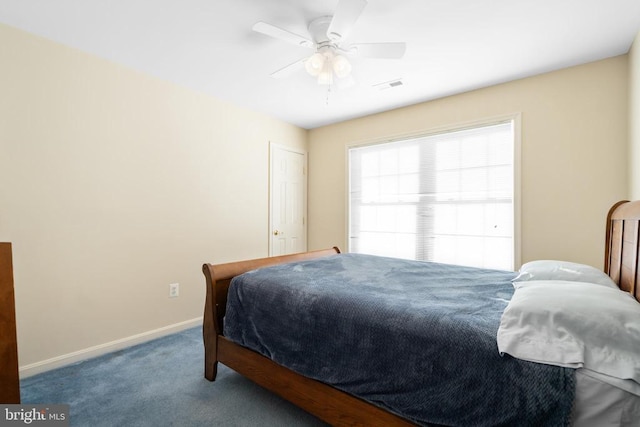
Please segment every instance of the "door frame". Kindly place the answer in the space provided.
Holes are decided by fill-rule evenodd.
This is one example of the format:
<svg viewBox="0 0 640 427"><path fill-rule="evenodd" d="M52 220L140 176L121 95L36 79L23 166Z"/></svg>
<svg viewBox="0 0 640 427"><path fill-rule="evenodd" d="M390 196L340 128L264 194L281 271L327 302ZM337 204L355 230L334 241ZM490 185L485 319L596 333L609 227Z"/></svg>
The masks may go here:
<svg viewBox="0 0 640 427"><path fill-rule="evenodd" d="M273 226L273 207L274 179L273 175L274 169L274 151L277 150L287 151L303 155L303 167L304 171L303 190L303 219L304 251L308 249L308 235L307 231L308 225L307 217L308 203L308 151L276 143L269 141L269 178L268 193L269 205L268 218L269 216L267 233L268 243L268 252L269 256L273 256L273 243L272 236L274 231Z"/></svg>

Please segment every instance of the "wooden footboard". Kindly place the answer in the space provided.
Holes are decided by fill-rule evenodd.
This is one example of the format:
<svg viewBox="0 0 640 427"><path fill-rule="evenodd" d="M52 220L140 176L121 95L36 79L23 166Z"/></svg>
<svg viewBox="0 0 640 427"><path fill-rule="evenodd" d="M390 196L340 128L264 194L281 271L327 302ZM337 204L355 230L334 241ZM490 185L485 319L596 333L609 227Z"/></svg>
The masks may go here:
<svg viewBox="0 0 640 427"><path fill-rule="evenodd" d="M329 249L272 257L220 264L203 264L203 270L206 280L206 296L203 325L203 337L205 348L205 377L212 382L216 376L218 359L217 354L218 335L223 335L223 320L225 315L228 289L231 281L234 277L254 269L274 265L323 257L340 253L339 247Z"/></svg>
<svg viewBox="0 0 640 427"><path fill-rule="evenodd" d="M338 247L329 249L296 254L215 265L204 264L203 269L207 286L203 330L203 335L205 346L205 377L211 381L215 380L218 362L222 363L253 381L332 425L339 426L402 426L407 427L415 424L360 399L318 381L305 377L277 364L266 357L226 339L223 335L223 324L229 286L233 277L257 268L297 261L319 258L340 253Z"/></svg>

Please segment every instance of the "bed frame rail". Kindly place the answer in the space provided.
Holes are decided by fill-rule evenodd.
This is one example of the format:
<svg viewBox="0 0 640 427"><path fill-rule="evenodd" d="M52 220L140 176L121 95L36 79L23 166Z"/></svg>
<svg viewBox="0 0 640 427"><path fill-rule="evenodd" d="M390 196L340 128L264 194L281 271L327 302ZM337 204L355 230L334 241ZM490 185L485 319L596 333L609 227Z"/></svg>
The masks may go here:
<svg viewBox="0 0 640 427"><path fill-rule="evenodd" d="M223 324L226 308L228 290L233 277L258 268L279 264L318 258L341 253L339 247L334 248L294 254L213 265L207 263L203 265L203 273L206 279L206 297L203 324L203 337L205 348L205 377L212 382L216 378L217 371L218 335L223 335Z"/></svg>
<svg viewBox="0 0 640 427"><path fill-rule="evenodd" d="M251 380L328 423L333 426L366 427L416 427L413 423L353 396L315 380L307 378L281 366L267 358L253 351L240 346L224 337L218 337L218 358L220 362Z"/></svg>

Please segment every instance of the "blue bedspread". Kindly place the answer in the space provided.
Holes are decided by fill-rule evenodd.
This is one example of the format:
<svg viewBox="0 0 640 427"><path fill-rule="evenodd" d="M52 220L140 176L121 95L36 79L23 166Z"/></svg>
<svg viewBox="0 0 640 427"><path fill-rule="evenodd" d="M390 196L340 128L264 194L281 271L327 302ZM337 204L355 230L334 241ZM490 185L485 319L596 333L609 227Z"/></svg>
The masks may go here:
<svg viewBox="0 0 640 427"><path fill-rule="evenodd" d="M574 370L518 360L498 353L496 337L501 315L513 293L510 281L516 273L353 254L341 254L321 259L275 266L249 272L235 278L230 288L223 333L233 341L252 349L301 374L329 384L420 424L437 424L457 426L568 426L574 394Z"/></svg>

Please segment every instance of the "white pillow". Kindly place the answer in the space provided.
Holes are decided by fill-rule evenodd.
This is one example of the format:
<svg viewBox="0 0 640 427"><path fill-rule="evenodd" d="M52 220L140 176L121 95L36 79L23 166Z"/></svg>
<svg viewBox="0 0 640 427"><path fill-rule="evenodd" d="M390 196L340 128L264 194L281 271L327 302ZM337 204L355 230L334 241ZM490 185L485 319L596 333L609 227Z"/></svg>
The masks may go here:
<svg viewBox="0 0 640 427"><path fill-rule="evenodd" d="M529 282L517 288L502 316L497 336L498 348L501 354L507 353L514 357L530 361L573 368L581 367L620 379L630 379L640 384L640 305L630 294L620 290L588 283L560 281Z"/></svg>
<svg viewBox="0 0 640 427"><path fill-rule="evenodd" d="M603 285L618 289L618 287L612 279L604 272L591 266L582 264L565 261L549 260L539 260L526 263L519 269L519 275L511 281L516 282L546 280L557 280L592 283Z"/></svg>

